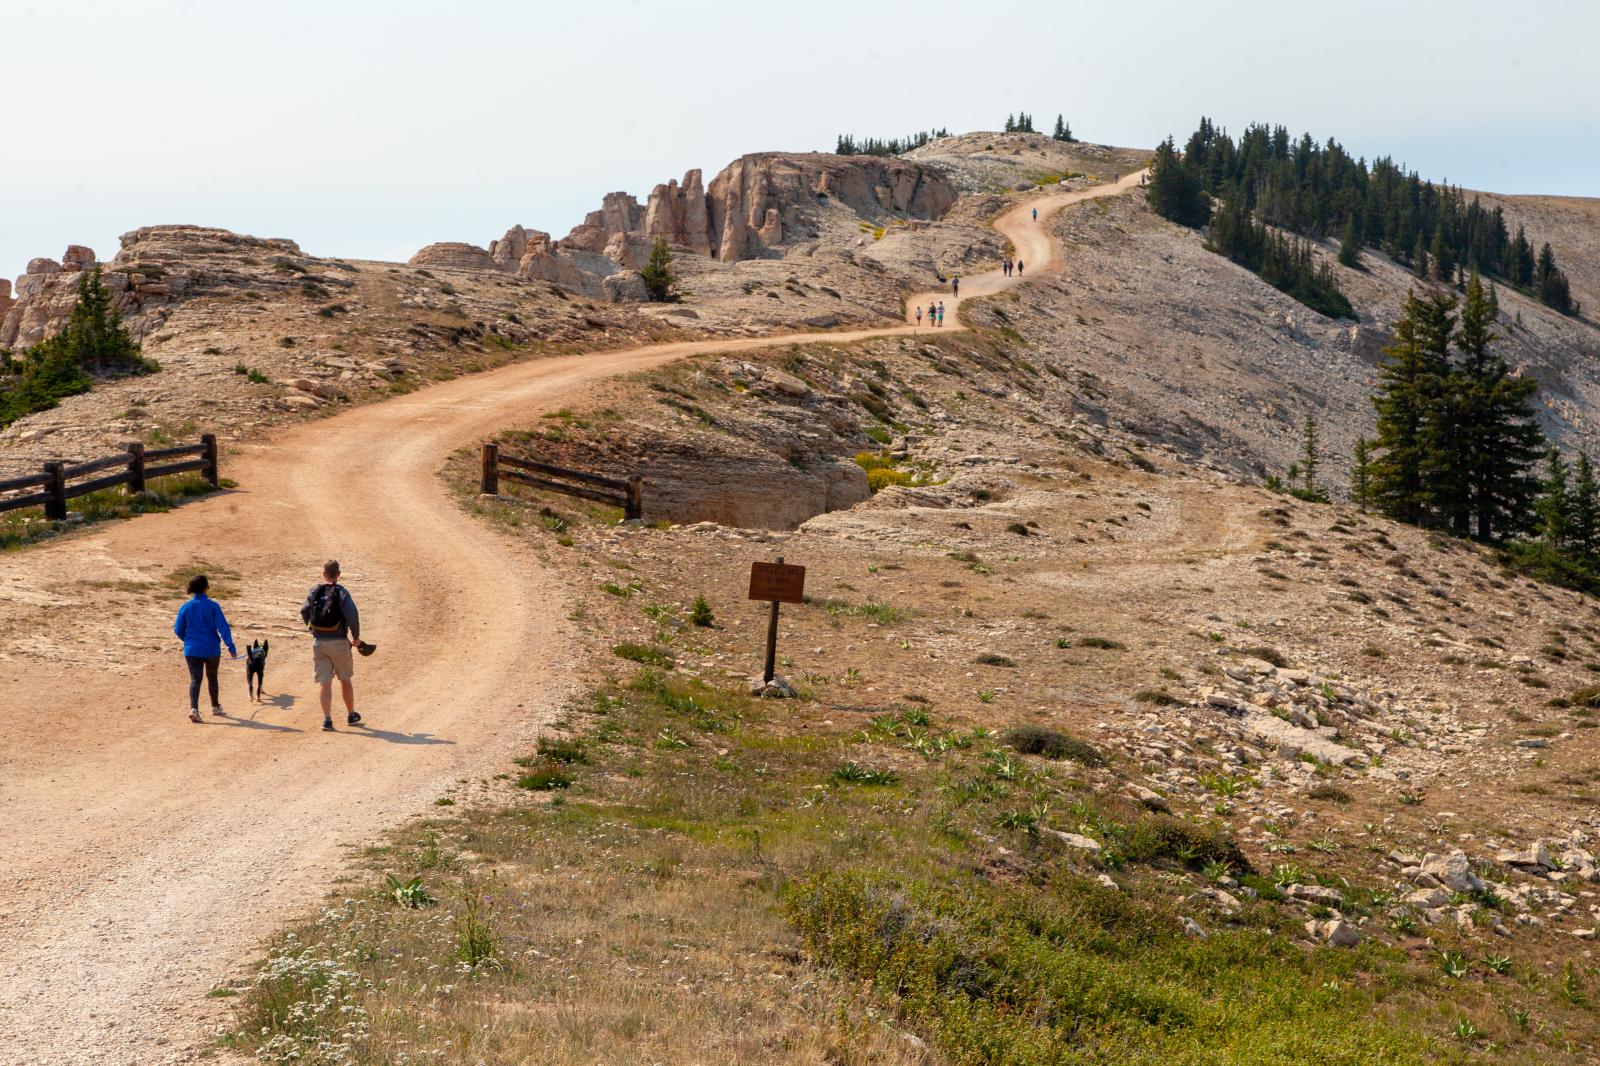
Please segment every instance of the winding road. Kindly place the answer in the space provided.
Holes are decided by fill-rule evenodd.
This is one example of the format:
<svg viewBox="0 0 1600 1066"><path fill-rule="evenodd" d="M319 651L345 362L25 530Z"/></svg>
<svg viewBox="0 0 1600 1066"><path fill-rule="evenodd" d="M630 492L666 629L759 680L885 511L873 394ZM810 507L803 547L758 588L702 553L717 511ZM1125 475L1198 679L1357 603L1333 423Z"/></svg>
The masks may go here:
<svg viewBox="0 0 1600 1066"><path fill-rule="evenodd" d="M423 810L452 783L481 776L553 718L573 681L560 584L519 544L462 511L436 475L451 451L559 407L586 384L700 353L738 351L819 339L807 334L665 345L526 362L453 381L235 446L229 472L241 489L4 559L0 573L0 632L35 634L20 654L0 657L0 1033L0 1064L188 1061L225 1014L204 992L245 965L276 926L321 898L347 849ZM266 686L274 701L258 708L243 703L242 665L223 664L225 718L194 727L183 718L181 672L167 627L179 597L117 599L112 592L147 587L151 575L201 561L240 591L225 603L242 643L262 634L273 639ZM357 690L370 729L320 733L305 637L287 624L327 556L338 556L380 654L357 664ZM1037 276L1061 268L1061 257L1044 224L1062 206L1135 187L1138 173L1086 190L1035 194L993 221ZM962 299L989 295L1026 280L995 271L962 279ZM827 334L836 342L914 332L906 325ZM948 329L957 328L956 301L946 292L911 296L908 306L945 298Z"/></svg>

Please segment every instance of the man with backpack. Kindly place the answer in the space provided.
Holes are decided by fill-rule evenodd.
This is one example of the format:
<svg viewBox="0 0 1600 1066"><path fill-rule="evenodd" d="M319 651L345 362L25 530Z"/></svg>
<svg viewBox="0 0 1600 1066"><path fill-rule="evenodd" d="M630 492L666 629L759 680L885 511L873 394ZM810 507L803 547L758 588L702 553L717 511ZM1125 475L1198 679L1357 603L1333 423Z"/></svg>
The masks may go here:
<svg viewBox="0 0 1600 1066"><path fill-rule="evenodd" d="M363 717L354 709L353 672L353 649L359 648L366 655L370 646L360 640L359 614L350 594L338 581L341 567L337 560L329 560L323 567L323 582L311 589L301 609L301 619L312 633L314 678L319 686L324 731L335 731L331 716L333 679L338 677L349 726L361 725Z"/></svg>

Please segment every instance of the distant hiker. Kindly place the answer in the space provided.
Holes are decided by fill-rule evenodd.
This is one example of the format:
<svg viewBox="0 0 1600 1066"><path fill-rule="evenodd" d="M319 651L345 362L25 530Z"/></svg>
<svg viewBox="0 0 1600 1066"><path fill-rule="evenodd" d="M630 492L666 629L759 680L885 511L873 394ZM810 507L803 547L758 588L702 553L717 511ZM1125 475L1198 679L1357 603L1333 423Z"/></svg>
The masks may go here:
<svg viewBox="0 0 1600 1066"><path fill-rule="evenodd" d="M931 327L938 325L937 318L937 308L935 304L930 303L928 310L929 323Z"/></svg>
<svg viewBox="0 0 1600 1066"><path fill-rule="evenodd" d="M942 299L938 304L937 311L938 325L942 327L944 315L944 307Z"/></svg>
<svg viewBox="0 0 1600 1066"><path fill-rule="evenodd" d="M1003 272L1006 277L1011 277L1013 266L1013 260L1008 256L1003 262Z"/></svg>
<svg viewBox="0 0 1600 1066"><path fill-rule="evenodd" d="M920 305L916 305L915 312L916 325L920 328L923 316L923 311Z"/></svg>
<svg viewBox="0 0 1600 1066"><path fill-rule="evenodd" d="M219 605L206 594L210 583L205 575L197 575L189 581L187 589L191 597L178 611L173 628L174 633L183 643L183 653L189 674L189 721L201 723L198 701L202 674L207 680L212 715L221 716L225 713L219 703L218 669L222 644L226 644L232 659L238 657L229 625Z"/></svg>
<svg viewBox="0 0 1600 1066"><path fill-rule="evenodd" d="M1020 276L1023 272L1023 262L1019 257L1015 264L1015 270L1017 275Z"/></svg>
<svg viewBox="0 0 1600 1066"><path fill-rule="evenodd" d="M951 280L953 297L959 296L959 278L953 276Z"/></svg>
<svg viewBox="0 0 1600 1066"><path fill-rule="evenodd" d="M1032 208L1032 220L1036 222L1038 218L1038 214L1037 207Z"/></svg>
<svg viewBox="0 0 1600 1066"><path fill-rule="evenodd" d="M301 609L301 618L313 635L313 661L314 679L320 687L319 695L324 731L335 731L331 716L333 679L339 678L348 726L361 725L362 717L354 708L352 649L360 647L365 655L369 646L360 641L359 613L350 594L338 581L341 566L337 560L329 560L323 567L323 582L311 589Z"/></svg>

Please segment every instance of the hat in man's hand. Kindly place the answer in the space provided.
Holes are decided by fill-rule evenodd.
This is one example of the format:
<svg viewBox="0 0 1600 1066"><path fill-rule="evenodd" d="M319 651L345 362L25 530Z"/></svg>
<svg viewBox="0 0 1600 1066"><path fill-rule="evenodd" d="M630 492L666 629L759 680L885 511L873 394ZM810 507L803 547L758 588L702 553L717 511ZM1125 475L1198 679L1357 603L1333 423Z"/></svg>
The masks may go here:
<svg viewBox="0 0 1600 1066"><path fill-rule="evenodd" d="M357 647L358 652L364 657L372 655L377 649L377 645L363 641L359 641Z"/></svg>

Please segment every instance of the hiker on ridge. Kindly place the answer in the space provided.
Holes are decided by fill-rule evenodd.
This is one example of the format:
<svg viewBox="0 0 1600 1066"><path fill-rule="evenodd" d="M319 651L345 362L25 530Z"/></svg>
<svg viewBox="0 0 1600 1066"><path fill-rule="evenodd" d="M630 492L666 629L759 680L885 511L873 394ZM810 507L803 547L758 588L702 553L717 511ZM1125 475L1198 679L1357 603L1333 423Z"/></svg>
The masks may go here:
<svg viewBox="0 0 1600 1066"><path fill-rule="evenodd" d="M959 294L959 277L952 276L951 282L952 286L952 296L956 298Z"/></svg>
<svg viewBox="0 0 1600 1066"><path fill-rule="evenodd" d="M353 649L360 647L364 655L371 646L361 642L359 614L350 593L338 582L340 567L339 561L330 559L323 567L323 582L310 590L300 612L302 620L311 631L314 679L320 687L319 695L324 731L335 731L331 716L333 679L339 678L348 726L362 725L362 716L354 709L353 672Z"/></svg>
<svg viewBox="0 0 1600 1066"><path fill-rule="evenodd" d="M923 311L919 303L915 308L915 316L916 324L919 328L921 326L923 315Z"/></svg>
<svg viewBox="0 0 1600 1066"><path fill-rule="evenodd" d="M231 658L237 659L237 652L228 623L219 605L206 594L210 584L206 575L195 575L189 582L187 588L192 597L178 611L173 628L174 633L183 643L183 652L190 676L189 695L189 721L196 723L203 722L197 707L202 673L207 681L212 715L223 716L224 712L219 702L218 679L221 645L226 644Z"/></svg>

